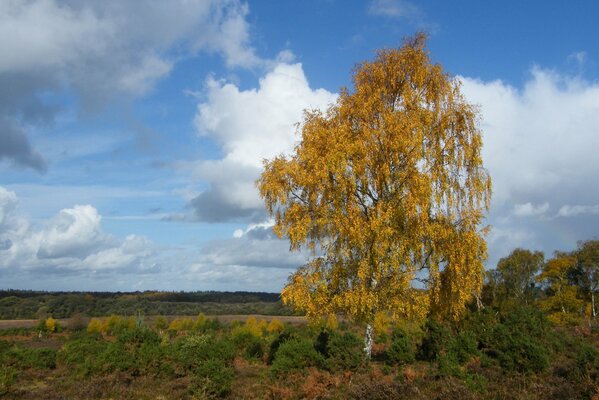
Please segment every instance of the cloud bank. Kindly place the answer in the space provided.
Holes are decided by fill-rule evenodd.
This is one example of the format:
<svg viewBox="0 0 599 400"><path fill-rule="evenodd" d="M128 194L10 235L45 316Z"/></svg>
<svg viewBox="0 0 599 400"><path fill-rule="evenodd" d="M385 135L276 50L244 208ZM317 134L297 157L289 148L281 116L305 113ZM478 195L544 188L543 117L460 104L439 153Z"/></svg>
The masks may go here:
<svg viewBox="0 0 599 400"><path fill-rule="evenodd" d="M0 159L17 166L44 172L48 164L31 142L27 131L32 127L44 127L53 122L60 109L47 100L48 96L70 93L82 101L84 109L93 110L103 107L108 100L141 97L152 89L156 81L167 75L178 60L203 52L221 55L229 67L251 68L264 64L250 45L250 32L246 17L249 11L248 6L237 0L183 0L167 2L144 0L133 2L114 0L99 1L85 0L7 0L0 3L0 87L4 88L0 96Z"/></svg>
<svg viewBox="0 0 599 400"><path fill-rule="evenodd" d="M145 272L157 267L156 263L153 259L154 245L143 236L129 235L123 241L114 236L103 232L101 228L101 217L96 209L90 205L76 205L72 208L60 210L58 214L46 221L39 227L32 226L29 221L18 213L18 199L16 194L0 186L0 270L22 271L27 270L37 274L48 274L71 275L121 271L126 273Z"/></svg>
<svg viewBox="0 0 599 400"><path fill-rule="evenodd" d="M599 174L599 160L596 156L596 150L599 146L599 83L586 81L580 76L563 75L555 71L534 67L522 90L500 81L484 82L473 78L461 77L464 93L470 101L480 106L484 136L483 158L493 180L493 198L489 221L493 227L489 239L490 257L489 266L493 267L498 258L506 255L515 247L541 249L549 256L554 250L565 250L573 248L577 241L597 237L599 187L595 183Z"/></svg>

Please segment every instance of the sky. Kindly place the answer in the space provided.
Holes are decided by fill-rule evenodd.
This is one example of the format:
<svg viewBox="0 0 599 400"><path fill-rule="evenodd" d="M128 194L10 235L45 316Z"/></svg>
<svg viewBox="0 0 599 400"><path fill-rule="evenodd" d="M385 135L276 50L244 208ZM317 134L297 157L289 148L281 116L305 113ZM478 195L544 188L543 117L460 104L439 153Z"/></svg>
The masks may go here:
<svg viewBox="0 0 599 400"><path fill-rule="evenodd" d="M549 258L555 250L573 250L579 240L598 238L599 220L599 46L598 4L594 2L527 1L487 2L474 1L334 0L307 1L175 0L166 2L150 0L3 0L0 6L0 288L47 290L223 290L280 291L290 274L312 256L308 251L289 253L289 243L276 237L254 184L261 171L263 159L290 153L298 139L296 128L304 109L324 108L335 102L341 87L351 87L351 73L358 62L373 59L377 49L400 47L403 37L426 31L431 58L460 82L466 99L480 108L484 145L482 158L493 179L493 201L485 223L490 225L488 269L517 247L544 251Z"/></svg>

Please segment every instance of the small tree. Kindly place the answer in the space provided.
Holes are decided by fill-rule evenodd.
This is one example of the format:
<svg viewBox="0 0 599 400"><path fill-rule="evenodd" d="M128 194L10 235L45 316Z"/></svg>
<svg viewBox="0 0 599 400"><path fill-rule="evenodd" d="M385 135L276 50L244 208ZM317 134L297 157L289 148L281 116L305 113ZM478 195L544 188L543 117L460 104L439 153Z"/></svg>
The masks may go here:
<svg viewBox="0 0 599 400"><path fill-rule="evenodd" d="M576 259L569 254L565 253L556 252L555 256L546 263L542 272L536 279L546 287L547 297L540 302L541 308L549 313L549 319L556 323L563 325L577 323L584 302L577 298L577 290L575 286L571 284L569 277L573 268L575 267Z"/></svg>
<svg viewBox="0 0 599 400"><path fill-rule="evenodd" d="M599 289L599 240L590 240L578 243L578 248L573 254L576 260L576 264L572 271L574 280L587 299L590 299L591 307L592 319L595 320L597 314L596 309L595 295Z"/></svg>
<svg viewBox="0 0 599 400"><path fill-rule="evenodd" d="M533 252L525 249L517 248L508 256L500 259L497 265L497 270L499 278L499 286L503 299L522 301L527 304L531 303L534 296L535 278L538 272L541 271L544 265L544 256L543 252L537 251Z"/></svg>
<svg viewBox="0 0 599 400"><path fill-rule="evenodd" d="M439 65L432 64L425 48L425 35L419 34L397 49L379 51L375 61L358 65L353 76L354 92L343 88L336 103L325 112L316 110L306 111L301 126L301 140L290 157L280 156L265 162L265 169L257 184L268 211L275 219L274 229L277 234L289 238L292 251L305 246L322 254L295 272L282 292L283 301L303 311L311 318L340 312L366 325L365 350L369 357L372 345L372 323L377 311L388 311L395 317L421 317L432 311L458 317L466 304L481 287L486 245L479 227L489 203L491 189L490 180L481 160L482 137L477 122L477 109L462 98L459 81L449 77Z"/></svg>

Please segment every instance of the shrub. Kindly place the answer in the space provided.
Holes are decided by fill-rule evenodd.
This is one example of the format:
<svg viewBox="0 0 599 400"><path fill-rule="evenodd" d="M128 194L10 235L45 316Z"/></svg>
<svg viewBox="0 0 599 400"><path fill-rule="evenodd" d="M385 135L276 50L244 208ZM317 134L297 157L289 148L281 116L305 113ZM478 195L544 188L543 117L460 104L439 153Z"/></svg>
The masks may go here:
<svg viewBox="0 0 599 400"><path fill-rule="evenodd" d="M154 321L154 325L156 329L163 331L168 329L169 325L168 320L163 316L157 316Z"/></svg>
<svg viewBox="0 0 599 400"><path fill-rule="evenodd" d="M270 364L274 361L275 355L278 350L280 345L294 337L292 333L288 330L284 330L272 341L270 345L267 359L267 363Z"/></svg>
<svg viewBox="0 0 599 400"><path fill-rule="evenodd" d="M275 354L271 370L274 375L282 375L293 371L302 370L309 367L318 367L324 365L324 359L322 355L316 351L311 340L300 338L294 338L286 341L281 344Z"/></svg>
<svg viewBox="0 0 599 400"><path fill-rule="evenodd" d="M17 371L15 368L3 365L0 365L0 396L7 394L15 380L17 375Z"/></svg>
<svg viewBox="0 0 599 400"><path fill-rule="evenodd" d="M355 371L364 366L366 361L365 354L363 349L364 345L363 341L357 336L351 332L346 332L343 334L333 333L328 340L328 358L326 362L327 367L332 371Z"/></svg>
<svg viewBox="0 0 599 400"><path fill-rule="evenodd" d="M176 355L178 361L182 364L184 368L193 370L199 366L204 361L216 359L228 363L232 362L235 355L234 347L232 343L223 339L217 339L211 335L190 335L179 340L176 344L177 348Z"/></svg>
<svg viewBox="0 0 599 400"><path fill-rule="evenodd" d="M471 358L480 354L478 347L478 342L474 334L469 331L462 331L453 336L448 346L448 353L452 355L459 364L462 364L470 360Z"/></svg>
<svg viewBox="0 0 599 400"><path fill-rule="evenodd" d="M104 325L102 321L101 320L96 318L92 318L88 324L87 328L87 332L91 334L96 333L98 334L103 333L104 329Z"/></svg>
<svg viewBox="0 0 599 400"><path fill-rule="evenodd" d="M451 338L451 332L445 325L433 320L428 320L424 326L425 335L423 339L418 352L418 356L420 359L429 361L437 359L446 349L447 344Z"/></svg>
<svg viewBox="0 0 599 400"><path fill-rule="evenodd" d="M54 369L56 366L56 357L57 351L53 349L42 348L38 349L32 348L25 348L17 346L13 346L3 352L0 359L0 364L7 366L10 366L22 369L28 368L43 369Z"/></svg>
<svg viewBox="0 0 599 400"><path fill-rule="evenodd" d="M392 334L391 343L386 352L385 362L389 364L395 364L399 365L411 363L415 360L416 352L416 347L413 341L405 331L401 329L395 329Z"/></svg>
<svg viewBox="0 0 599 400"><path fill-rule="evenodd" d="M273 318L269 323L267 327L267 332L270 333L279 333L284 330L284 325L279 319L275 318Z"/></svg>
<svg viewBox="0 0 599 400"><path fill-rule="evenodd" d="M57 331L59 327L58 321L55 319L51 317L48 317L45 321L45 329L48 333L52 333Z"/></svg>
<svg viewBox="0 0 599 400"><path fill-rule="evenodd" d="M208 398L223 397L227 395L231 390L234 374L232 368L221 361L221 360L212 359L205 361L199 365L195 372L195 379L192 388L193 394L200 398Z"/></svg>
<svg viewBox="0 0 599 400"><path fill-rule="evenodd" d="M264 353L263 342L261 337L255 335L249 330L245 326L241 326L234 329L231 337L233 342L238 350L246 359L257 358L261 358Z"/></svg>
<svg viewBox="0 0 599 400"><path fill-rule="evenodd" d="M194 329L195 324L192 318L175 318L170 324L168 328L169 331L178 332L186 331L190 331Z"/></svg>

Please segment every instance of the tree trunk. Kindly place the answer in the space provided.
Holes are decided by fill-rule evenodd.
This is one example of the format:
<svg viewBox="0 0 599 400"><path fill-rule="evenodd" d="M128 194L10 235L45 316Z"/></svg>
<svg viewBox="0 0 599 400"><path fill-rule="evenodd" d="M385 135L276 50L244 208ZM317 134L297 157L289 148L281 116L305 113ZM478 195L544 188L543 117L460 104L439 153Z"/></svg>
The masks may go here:
<svg viewBox="0 0 599 400"><path fill-rule="evenodd" d="M366 354L367 359L370 360L371 358L372 353L373 337L373 328L372 326L369 322L366 326L366 328L364 342L365 348L364 346L364 351Z"/></svg>
<svg viewBox="0 0 599 400"><path fill-rule="evenodd" d="M591 291L592 307L592 315L593 321L596 317L595 300L594 295L594 291Z"/></svg>

